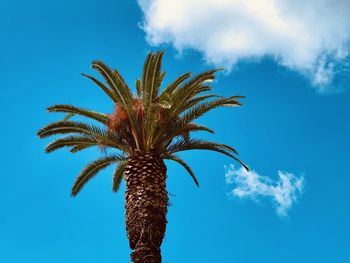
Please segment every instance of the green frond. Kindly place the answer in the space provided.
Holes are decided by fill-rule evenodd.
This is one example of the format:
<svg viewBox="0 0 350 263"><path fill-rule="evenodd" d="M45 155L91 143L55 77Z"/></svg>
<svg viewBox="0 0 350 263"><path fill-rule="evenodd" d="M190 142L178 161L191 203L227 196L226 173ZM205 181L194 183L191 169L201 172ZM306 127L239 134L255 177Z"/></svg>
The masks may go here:
<svg viewBox="0 0 350 263"><path fill-rule="evenodd" d="M106 125L108 122L108 115L86 109L81 108L70 105L60 104L56 105L54 105L47 108L48 112L62 112L77 115L79 115L93 119L101 123Z"/></svg>
<svg viewBox="0 0 350 263"><path fill-rule="evenodd" d="M125 108L130 107L130 104L132 100L132 95L130 90L118 72L119 71L112 71L107 65L100 61L93 61L92 64L92 68L97 70L102 76L106 82L109 86L112 93L116 98L118 103L119 103Z"/></svg>
<svg viewBox="0 0 350 263"><path fill-rule="evenodd" d="M142 149L139 147L142 147L142 140L143 136L142 135L143 125L138 119L137 113L134 111L130 110L128 113L129 122L130 126L131 133L128 139L128 141L132 140L133 142L132 144L136 146L137 149Z"/></svg>
<svg viewBox="0 0 350 263"><path fill-rule="evenodd" d="M208 141L195 139L191 139L188 141L183 140L185 139L178 139L177 141L172 143L167 147L166 152L172 154L178 152L190 150L206 150L215 151L221 153L230 157L240 163L245 169L249 170L249 169L243 162L233 155L234 154L238 154L236 150L231 147L226 145Z"/></svg>
<svg viewBox="0 0 350 263"><path fill-rule="evenodd" d="M113 178L113 182L112 191L117 192L119 192L118 191L120 187L121 182L122 182L124 170L127 162L125 161L120 161L118 166L116 167Z"/></svg>
<svg viewBox="0 0 350 263"><path fill-rule="evenodd" d="M215 133L214 130L210 129L210 128L203 125L193 123L189 123L191 124L184 125L184 130L189 131L187 132L200 131L205 131L210 133L213 134Z"/></svg>
<svg viewBox="0 0 350 263"><path fill-rule="evenodd" d="M156 96L153 98L156 99L154 98L160 95L159 94L160 88L164 79L166 75L166 72L161 72L157 78L156 81L155 85L156 89L156 92L155 90Z"/></svg>
<svg viewBox="0 0 350 263"><path fill-rule="evenodd" d="M153 57L153 53L149 53L146 58L143 67L141 81L140 85L140 89L139 93L144 99L145 95L146 80L149 73L148 72Z"/></svg>
<svg viewBox="0 0 350 263"><path fill-rule="evenodd" d="M166 123L162 125L157 125L157 122L153 133L153 138L152 143L153 147L158 149L159 148L164 149L167 142L172 140L172 138L176 136L181 134L181 131L179 131L183 128L182 121L178 118L169 118L166 113L168 112L166 110L164 115L167 115L163 118L166 120Z"/></svg>
<svg viewBox="0 0 350 263"><path fill-rule="evenodd" d="M172 140L178 136L183 136L186 142L190 137L189 136L190 132L203 131L205 131L214 134L214 130L202 125L193 123L187 124L185 124L181 122L173 122L172 126L165 133L164 130L159 130L156 135L156 139L158 140L158 145L161 144L166 145L166 144L171 142Z"/></svg>
<svg viewBox="0 0 350 263"><path fill-rule="evenodd" d="M103 137L106 135L107 131L106 131L101 128L94 125L89 124L75 121L59 121L52 123L45 126L38 131L37 134L40 138L44 138L50 136L58 134L73 133L80 133L84 135L97 135L97 137Z"/></svg>
<svg viewBox="0 0 350 263"><path fill-rule="evenodd" d="M161 146L166 145L172 141L175 137L180 136L184 136L185 139L188 139L189 133L192 132L201 131L205 131L214 134L214 130L202 125L194 123L186 123L181 119L183 118L179 118L168 122L170 123L168 124L170 125L162 126L155 131L154 136L153 134L154 139L153 141L156 146L157 147L164 148Z"/></svg>
<svg viewBox="0 0 350 263"><path fill-rule="evenodd" d="M187 73L186 73L177 78L177 79L168 85L164 90L159 97L161 99L159 99L160 101L165 100L178 88L180 84L191 76L191 73L189 72Z"/></svg>
<svg viewBox="0 0 350 263"><path fill-rule="evenodd" d="M96 145L88 144L79 144L78 146L78 144L74 146L70 149L71 154L72 153L76 153L85 149L89 148L93 146L97 146Z"/></svg>
<svg viewBox="0 0 350 263"><path fill-rule="evenodd" d="M118 102L118 99L115 94L101 82L92 76L82 73L81 74L81 75L86 77L93 81L96 85L97 85L107 94L109 98L113 100L114 102Z"/></svg>
<svg viewBox="0 0 350 263"><path fill-rule="evenodd" d="M106 64L101 61L97 61L97 60L92 62L92 68L98 71L105 81L109 86L110 88L114 87L116 90L115 84L113 79L113 75L112 71Z"/></svg>
<svg viewBox="0 0 350 263"><path fill-rule="evenodd" d="M188 166L186 162L181 159L178 156L174 155L168 154L164 156L164 159L171 160L176 162L185 168L186 170L192 178L195 184L199 187L199 183L191 168Z"/></svg>
<svg viewBox="0 0 350 263"><path fill-rule="evenodd" d="M37 134L40 138L44 138L50 136L58 134L65 134L74 133L91 136L97 140L101 144L109 147L113 147L129 153L131 149L129 149L124 145L114 136L107 130L103 128L103 129L94 125L80 122L72 121L59 121L50 124L46 126L39 130Z"/></svg>
<svg viewBox="0 0 350 263"><path fill-rule="evenodd" d="M116 163L125 159L125 157L118 155L112 155L108 156L102 157L88 164L81 172L77 178L73 186L72 191L72 196L76 196L86 183L100 171L110 165L114 163Z"/></svg>
<svg viewBox="0 0 350 263"><path fill-rule="evenodd" d="M194 106L199 103L208 99L215 98L222 98L224 97L214 94L208 94L210 95L205 95L196 97L188 101L181 110L181 112L182 112Z"/></svg>
<svg viewBox="0 0 350 263"><path fill-rule="evenodd" d="M205 82L213 80L215 78L214 73L218 70L211 70L202 73L196 76L183 85L175 91L172 95L172 105L171 110L172 116L176 116L180 114L190 99L199 94L203 92L208 91L212 88L211 87L206 85L203 85Z"/></svg>
<svg viewBox="0 0 350 263"><path fill-rule="evenodd" d="M152 145L153 137L157 124L157 120L159 115L159 109L165 104L159 103L158 93L160 86L165 74L161 72L161 67L163 52L158 52L156 53L151 53L148 55L144 65L142 78L141 83L142 98L144 103L145 109L145 114L143 132L144 130L143 142L142 144L144 145L146 150L150 150Z"/></svg>
<svg viewBox="0 0 350 263"><path fill-rule="evenodd" d="M214 100L209 102L205 102L195 105L183 114L182 118L185 123L189 123L203 115L205 113L213 109L218 107L229 106L241 106L241 103L236 99L238 98L242 98L242 96L231 96L233 97L226 98L222 98Z"/></svg>
<svg viewBox="0 0 350 263"><path fill-rule="evenodd" d="M142 79L141 83L142 87L144 103L147 110L150 106L150 105L158 95L159 90L160 86L165 74L161 72L161 67L163 52L159 52L155 53L150 53L147 58L145 64L143 71Z"/></svg>
<svg viewBox="0 0 350 263"><path fill-rule="evenodd" d="M144 129L145 133L145 142L144 140L146 150L150 150L155 138L154 134L155 134L156 129L158 126L157 118L161 107L159 104L154 103L152 104L151 104L145 119Z"/></svg>
<svg viewBox="0 0 350 263"><path fill-rule="evenodd" d="M214 72L215 74L218 71L223 70L220 68L218 69L208 70L201 73L192 78L189 82L192 85L209 82L212 82L215 78Z"/></svg>
<svg viewBox="0 0 350 263"><path fill-rule="evenodd" d="M45 149L46 153L49 153L61 148L66 147L70 147L79 146L79 147L83 146L87 148L87 147L96 146L98 145L97 141L92 137L88 136L68 136L66 137L57 139L47 145Z"/></svg>
<svg viewBox="0 0 350 263"><path fill-rule="evenodd" d="M131 103L132 99L132 93L130 89L125 81L121 75L117 70L113 70L113 75L116 85L117 88L120 92L122 97L125 98L126 103Z"/></svg>
<svg viewBox="0 0 350 263"><path fill-rule="evenodd" d="M227 145L209 141L204 140L200 139L191 139L188 143L180 139L175 142L174 142L168 147L168 151L173 152L177 152L186 150L197 149L205 149L209 147L217 147L231 152L235 154L239 153L233 148Z"/></svg>

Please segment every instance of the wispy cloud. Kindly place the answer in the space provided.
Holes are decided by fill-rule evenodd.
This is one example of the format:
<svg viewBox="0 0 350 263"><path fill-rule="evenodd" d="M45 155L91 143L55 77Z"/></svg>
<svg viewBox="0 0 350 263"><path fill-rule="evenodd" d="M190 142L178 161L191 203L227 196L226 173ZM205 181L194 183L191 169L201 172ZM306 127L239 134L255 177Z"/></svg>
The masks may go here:
<svg viewBox="0 0 350 263"><path fill-rule="evenodd" d="M289 69L297 71L310 79L311 83L321 91L326 90L337 76L348 70L350 34L350 2L346 0L311 0L307 1L295 0L190 0L137 0L144 14L144 20L141 27L146 31L148 41L151 45L170 44L180 51L187 48L191 48L200 51L204 56L207 62L219 66L224 66L230 71L238 61L248 59L257 59L267 56L271 57L279 64Z"/></svg>
<svg viewBox="0 0 350 263"><path fill-rule="evenodd" d="M225 173L226 183L230 185L234 185L234 187L229 193L240 198L248 198L258 202L262 198L270 198L276 208L277 215L286 216L289 210L297 200L298 196L302 194L304 181L304 177L298 177L291 173L278 171L279 180L274 181L268 177L259 175L256 171L246 171L243 167L236 169L232 164L227 167L225 167L226 171Z"/></svg>

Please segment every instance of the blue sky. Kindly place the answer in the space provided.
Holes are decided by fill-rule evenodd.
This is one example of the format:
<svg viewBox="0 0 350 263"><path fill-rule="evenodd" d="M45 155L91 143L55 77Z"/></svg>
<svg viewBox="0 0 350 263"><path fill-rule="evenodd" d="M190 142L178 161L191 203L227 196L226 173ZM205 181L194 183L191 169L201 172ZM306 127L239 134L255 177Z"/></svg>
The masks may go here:
<svg viewBox="0 0 350 263"><path fill-rule="evenodd" d="M228 262L341 263L350 262L350 208L349 203L350 117L350 91L347 76L337 72L323 82L317 82L317 72L328 72L349 62L348 57L336 57L336 66L316 67L305 67L292 61L299 54L290 52L286 46L274 52L263 51L246 55L229 50L237 55L233 59L230 53L213 54L211 49L205 49L195 41L182 42L180 31L162 32L156 27L145 28L144 14L136 1L17 1L1 0L0 5L1 58L0 71L0 105L3 115L0 133L2 139L0 199L0 262L8 263L75 262L129 262L129 251L124 222L123 194L125 185L117 195L111 192L112 169L105 170L90 182L76 198L70 197L70 188L82 166L101 154L93 150L73 155L64 150L47 155L43 150L48 141L36 138L36 131L44 125L61 117L46 113L45 107L58 103L68 103L110 113L114 105L79 72L91 73L90 62L98 58L120 71L131 86L141 73L143 61L149 50L165 49L164 68L167 73L166 83L187 70L197 73L222 63L231 68L230 72L220 73L214 85L216 92L225 96L238 94L247 96L242 108L217 109L201 119L201 123L215 129L216 134L210 138L235 146L244 161L261 176L266 176L277 182L277 171L285 171L304 178L303 190L284 217L276 214L276 204L268 197L254 195L255 201L230 194L236 184L225 184L225 167L233 161L216 153L195 151L181 155L192 165L201 185L198 190L180 166L168 163L168 191L172 194L166 237L162 247L164 262ZM335 50L319 49L304 63L312 65L319 52L326 52L329 59ZM266 44L267 50L275 48ZM279 54L280 60L273 59ZM140 28L143 20L144 29Z"/></svg>

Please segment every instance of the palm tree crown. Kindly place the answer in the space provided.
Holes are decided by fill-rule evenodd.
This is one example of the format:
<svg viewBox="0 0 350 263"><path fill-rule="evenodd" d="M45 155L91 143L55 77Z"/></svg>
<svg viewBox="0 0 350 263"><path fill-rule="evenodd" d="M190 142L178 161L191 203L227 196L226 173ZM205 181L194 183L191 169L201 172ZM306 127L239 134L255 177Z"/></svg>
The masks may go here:
<svg viewBox="0 0 350 263"><path fill-rule="evenodd" d="M47 145L46 152L48 153L63 147L70 147L70 151L74 153L90 147L96 146L102 149L117 149L116 153L108 154L92 162L85 167L77 178L72 189L72 196L77 195L87 181L95 175L102 169L117 162L113 180L113 190L117 191L122 180L128 158L138 152L154 152L162 158L175 161L184 167L198 186L198 182L190 167L175 153L195 149L215 151L226 155L234 159L248 169L236 156L238 154L235 149L227 145L205 140L192 138L189 134L198 131L205 131L215 133L209 128L193 122L207 112L215 108L225 106L241 106L239 100L244 96L233 96L226 98L213 94L205 94L213 88L209 85L214 79L214 73L221 69L209 70L191 78L191 73L185 73L168 85L160 92L160 88L166 73L161 71L163 52L149 53L145 61L141 78L136 80L135 84L137 93L133 93L117 70L112 70L99 60L92 63L92 68L98 71L103 78L106 85L91 75L82 74L100 87L113 102L115 106L112 114L101 113L65 104L60 104L48 107L48 112L62 112L67 114L64 119L47 125L38 131L38 136L42 138L59 134L68 136L59 138ZM89 123L70 120L75 115L84 116L98 123Z"/></svg>

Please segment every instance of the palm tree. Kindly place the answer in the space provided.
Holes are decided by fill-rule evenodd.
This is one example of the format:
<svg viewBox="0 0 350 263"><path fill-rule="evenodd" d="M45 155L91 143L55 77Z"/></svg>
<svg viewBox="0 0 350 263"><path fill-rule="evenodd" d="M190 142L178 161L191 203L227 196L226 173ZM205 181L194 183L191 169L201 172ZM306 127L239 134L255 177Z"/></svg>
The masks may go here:
<svg viewBox="0 0 350 263"><path fill-rule="evenodd" d="M47 153L65 147L70 147L70 151L74 153L95 146L102 150L103 156L87 165L78 176L72 188L72 196L76 196L87 182L103 169L112 164L116 164L113 179L113 191L117 192L122 180L126 181L125 205L126 213L126 228L130 247L133 251L130 256L134 263L161 263L161 255L160 248L165 234L168 199L166 187L166 167L163 160L172 160L183 166L198 187L198 181L190 167L176 153L195 149L216 151L232 158L248 169L236 156L236 150L227 145L190 137L190 133L198 131L213 133L212 129L193 122L207 112L215 108L225 106L241 106L238 100L243 96L234 96L226 98L216 95L203 93L212 89L208 83L214 80L214 73L221 69L209 70L191 78L191 73L184 73L160 92L160 87L165 74L161 69L163 52L149 53L145 61L141 79L135 80L137 95L132 92L118 71L110 69L102 61L94 61L91 66L101 74L106 84L89 75L82 74L100 87L113 102L115 106L113 113L107 114L64 104L55 105L48 108L48 112L61 112L66 114L64 119L47 125L38 131L38 137L43 138L58 134L67 135L51 142L46 148ZM70 119L76 115L86 117L93 120L92 124Z"/></svg>

